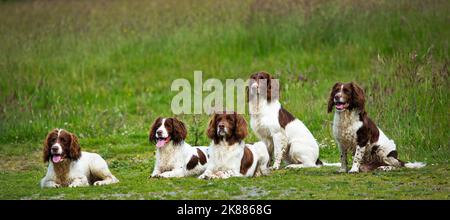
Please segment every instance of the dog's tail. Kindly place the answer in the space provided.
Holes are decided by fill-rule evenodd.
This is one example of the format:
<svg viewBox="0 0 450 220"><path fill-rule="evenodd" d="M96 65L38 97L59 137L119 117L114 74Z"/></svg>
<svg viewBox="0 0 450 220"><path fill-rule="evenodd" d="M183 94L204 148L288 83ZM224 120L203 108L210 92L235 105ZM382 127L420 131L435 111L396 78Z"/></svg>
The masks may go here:
<svg viewBox="0 0 450 220"><path fill-rule="evenodd" d="M404 167L412 169L416 169L421 168L426 166L426 163L420 162L408 162L404 164Z"/></svg>
<svg viewBox="0 0 450 220"><path fill-rule="evenodd" d="M319 159L317 159L316 164L318 166L327 166L340 167L341 165L341 163L331 163L323 162Z"/></svg>

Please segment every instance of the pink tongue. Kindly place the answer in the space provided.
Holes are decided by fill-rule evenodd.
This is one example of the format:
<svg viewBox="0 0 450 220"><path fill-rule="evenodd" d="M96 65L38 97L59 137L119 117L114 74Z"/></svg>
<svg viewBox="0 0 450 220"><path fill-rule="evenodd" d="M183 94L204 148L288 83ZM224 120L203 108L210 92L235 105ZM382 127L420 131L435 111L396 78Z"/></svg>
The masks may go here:
<svg viewBox="0 0 450 220"><path fill-rule="evenodd" d="M166 140L158 140L156 144L157 147L161 147L165 145L166 144Z"/></svg>
<svg viewBox="0 0 450 220"><path fill-rule="evenodd" d="M57 155L58 156L53 156L52 159L54 163L57 163L61 161L61 156Z"/></svg>
<svg viewBox="0 0 450 220"><path fill-rule="evenodd" d="M344 104L338 104L337 103L336 108L340 110L344 108Z"/></svg>

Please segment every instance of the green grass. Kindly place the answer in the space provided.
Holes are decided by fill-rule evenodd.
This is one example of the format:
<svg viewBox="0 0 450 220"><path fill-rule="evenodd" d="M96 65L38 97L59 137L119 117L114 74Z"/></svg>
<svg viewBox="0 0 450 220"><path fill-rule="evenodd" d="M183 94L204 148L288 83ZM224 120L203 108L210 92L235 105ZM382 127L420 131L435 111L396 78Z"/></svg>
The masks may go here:
<svg viewBox="0 0 450 220"><path fill-rule="evenodd" d="M265 0L232 1L140 1L76 1L72 2L0 1L0 150L0 199L88 198L135 199L364 199L449 199L449 108L449 75L450 3L446 1L278 1ZM227 79L246 78L255 71L266 70L281 79L281 103L292 113L303 121L321 144L321 159L332 162L338 161L339 154L331 134L332 115L325 112L330 88L337 81L356 81L366 90L368 114L386 134L396 142L401 159L408 161L424 161L430 165L423 169L353 175L336 175L333 168L308 169L293 171L280 170L262 178L202 181L191 178L171 180L148 180L154 157L154 147L147 143L147 134L151 123L158 115L171 116L170 103L176 93L169 90L172 80L186 78L192 82L194 70L203 70L203 81L209 78ZM62 127L77 134L83 149L100 153L106 159L121 182L112 186L77 189L40 190L38 183L45 173L45 165L40 161L42 142L49 130L56 127ZM204 134L209 116L204 114L178 116L189 125L188 143L204 145L209 142ZM255 141L256 137L251 133L247 141Z"/></svg>

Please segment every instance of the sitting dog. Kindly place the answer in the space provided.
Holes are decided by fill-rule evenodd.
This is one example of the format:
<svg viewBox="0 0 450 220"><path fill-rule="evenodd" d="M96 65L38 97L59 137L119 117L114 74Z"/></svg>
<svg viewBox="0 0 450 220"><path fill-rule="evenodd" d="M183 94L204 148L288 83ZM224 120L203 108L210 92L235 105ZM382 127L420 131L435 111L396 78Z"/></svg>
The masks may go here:
<svg viewBox="0 0 450 220"><path fill-rule="evenodd" d="M263 72L258 72L251 75L247 92L248 92L250 115L250 121L251 127L257 137L264 142L273 158L273 164L272 169L279 169L282 159L291 164L286 167L291 168L316 167L322 165L328 165L332 166L333 164L322 163L319 159L319 146L314 137L307 127L298 119L282 107L278 99L278 87L269 73Z"/></svg>
<svg viewBox="0 0 450 220"><path fill-rule="evenodd" d="M156 159L154 169L150 177L162 177L166 178L175 177L182 177L194 175L200 175L206 168L208 157L207 158L208 152L206 147L191 147L185 140L187 133L184 123L174 118L163 118L159 117L154 122L150 130L149 138L150 142L155 143L157 148L156 153Z"/></svg>
<svg viewBox="0 0 450 220"><path fill-rule="evenodd" d="M339 172L347 172L347 154L349 151L354 154L352 167L349 172L351 173L371 171L375 169L386 170L392 170L392 169L405 166L411 168L419 168L425 165L419 162L413 163L405 163L398 159L398 155L394 141L389 139L375 124L368 116L365 110L365 99L363 90L352 81L351 83L336 83L333 87L328 102L328 113L332 111L334 105L335 109L333 124L333 134L341 152L341 167Z"/></svg>
<svg viewBox="0 0 450 220"><path fill-rule="evenodd" d="M105 185L120 182L116 177L112 175L105 160L99 155L95 153L82 152L77 137L73 134L62 129L55 129L48 134L44 144L43 157L45 162L49 162L49 164L46 176L41 181L41 187L74 187L94 185Z"/></svg>
<svg viewBox="0 0 450 220"><path fill-rule="evenodd" d="M224 112L222 113L215 113L210 122L207 131L207 135L212 141L209 148L210 158L206 171L198 178L203 179L207 179L237 177L250 177L264 175L268 173L267 165L270 158L266 147L264 143L258 142L252 145L246 145L243 140L248 135L247 124L243 116L233 112L230 113Z"/></svg>

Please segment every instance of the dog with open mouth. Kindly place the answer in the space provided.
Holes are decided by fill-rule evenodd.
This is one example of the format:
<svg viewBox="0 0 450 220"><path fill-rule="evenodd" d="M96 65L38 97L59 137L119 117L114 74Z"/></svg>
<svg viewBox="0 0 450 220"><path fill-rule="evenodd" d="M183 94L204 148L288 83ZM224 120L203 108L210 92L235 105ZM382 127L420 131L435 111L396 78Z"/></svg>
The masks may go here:
<svg viewBox="0 0 450 220"><path fill-rule="evenodd" d="M76 136L68 131L61 129L54 129L48 134L44 144L43 156L44 162L49 162L46 176L41 181L41 188L47 187L51 188L62 187L74 187L94 185L105 185L119 182L119 180L111 173L105 160L99 155L95 153L82 152Z"/></svg>
<svg viewBox="0 0 450 220"><path fill-rule="evenodd" d="M207 129L207 135L212 141L209 148L210 154L210 160L206 170L203 174L198 177L201 179L217 179L215 178L225 179L231 177L250 177L264 175L268 174L268 165L270 158L266 147L263 142L258 142L254 144L245 144L244 139L248 135L247 124L243 116L238 114L235 112L225 112L214 113Z"/></svg>
<svg viewBox="0 0 450 220"><path fill-rule="evenodd" d="M334 106L335 110L333 125L333 135L341 151L341 167L339 172L347 172L347 153L350 152L353 154L353 163L349 173L365 172L377 169L382 170L391 170L399 167L418 168L425 166L422 162L406 163L398 159L398 155L394 141L388 138L375 124L369 117L365 109L365 98L363 89L353 82L347 83L343 83L337 82L332 89L328 101L328 113L332 112Z"/></svg>
<svg viewBox="0 0 450 220"><path fill-rule="evenodd" d="M201 174L206 168L208 160L208 147L193 147L187 143L185 141L187 135L187 131L183 122L175 118L166 118L158 117L154 122L150 129L149 138L150 142L155 144L157 149L156 152L156 159L154 169L150 177L161 177L165 178L190 176Z"/></svg>

